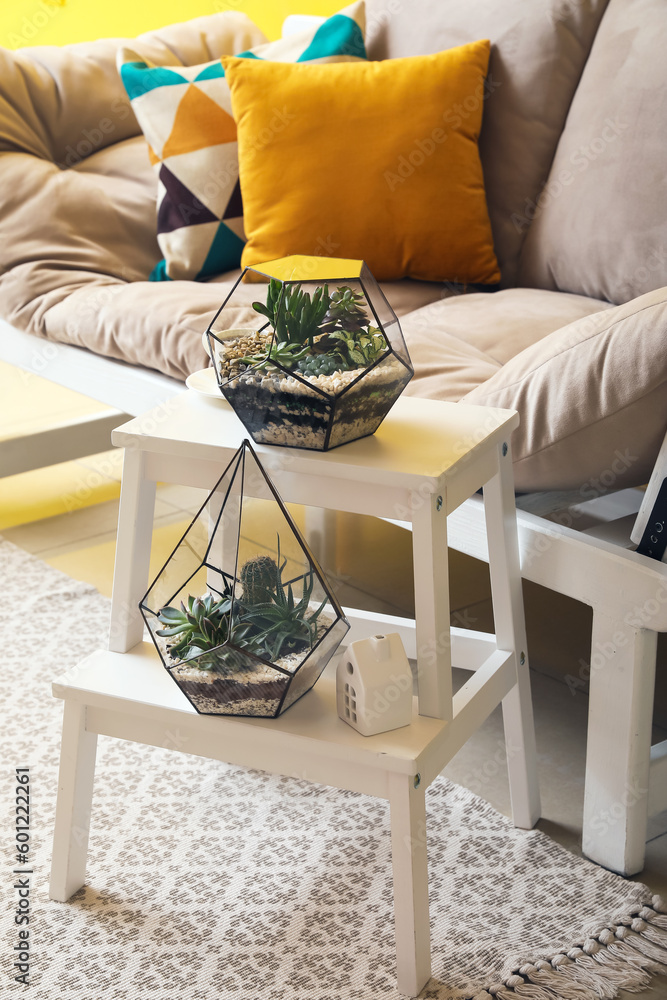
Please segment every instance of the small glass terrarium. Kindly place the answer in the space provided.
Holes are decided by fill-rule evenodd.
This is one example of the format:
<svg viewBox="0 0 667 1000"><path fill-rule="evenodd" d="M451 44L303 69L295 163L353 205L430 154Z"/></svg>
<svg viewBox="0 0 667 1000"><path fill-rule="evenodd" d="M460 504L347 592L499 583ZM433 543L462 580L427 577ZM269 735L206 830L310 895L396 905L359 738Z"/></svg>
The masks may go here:
<svg viewBox="0 0 667 1000"><path fill-rule="evenodd" d="M140 608L164 667L200 714L273 717L282 713L313 686L350 627L321 570L249 443L245 440L140 603Z"/></svg>
<svg viewBox="0 0 667 1000"><path fill-rule="evenodd" d="M256 442L319 450L326 450L374 433L414 373L397 318L364 261L302 256L294 256L245 269L213 320L206 334L209 352L221 391ZM257 295L249 311L247 283L256 283ZM237 328L240 315L247 321L243 328Z"/></svg>

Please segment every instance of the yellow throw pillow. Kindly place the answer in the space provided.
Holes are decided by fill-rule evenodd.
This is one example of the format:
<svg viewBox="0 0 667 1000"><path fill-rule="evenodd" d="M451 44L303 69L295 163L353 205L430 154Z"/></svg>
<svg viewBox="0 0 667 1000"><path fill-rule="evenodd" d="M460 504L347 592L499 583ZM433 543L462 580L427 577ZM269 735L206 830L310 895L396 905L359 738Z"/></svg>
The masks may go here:
<svg viewBox="0 0 667 1000"><path fill-rule="evenodd" d="M238 130L238 151L247 240L242 256L242 267L298 253L364 259L377 279L392 280L406 276L423 280L494 284L500 278L491 232L478 147L490 43L483 40L431 55L374 62L306 65L222 57Z"/></svg>

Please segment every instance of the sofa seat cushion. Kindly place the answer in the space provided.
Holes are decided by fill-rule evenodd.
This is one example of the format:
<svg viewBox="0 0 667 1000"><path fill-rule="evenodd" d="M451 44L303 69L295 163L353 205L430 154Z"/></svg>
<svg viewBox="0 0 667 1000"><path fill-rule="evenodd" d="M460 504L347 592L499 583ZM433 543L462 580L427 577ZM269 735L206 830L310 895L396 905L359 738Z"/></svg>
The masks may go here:
<svg viewBox="0 0 667 1000"><path fill-rule="evenodd" d="M401 324L415 370L414 378L405 390L408 394L453 401L457 401L496 374L508 360L564 325L609 307L607 303L578 296L528 289L507 289L494 294L484 293L451 296L428 305L402 319Z"/></svg>
<svg viewBox="0 0 667 1000"><path fill-rule="evenodd" d="M550 333L506 363L492 377L463 396L464 402L517 409L522 421L513 438L515 484L519 491L529 492L546 489L577 490L585 500L611 490L640 485L648 480L667 426L667 356L664 345L667 322L667 286L645 294L621 306L603 309Z"/></svg>

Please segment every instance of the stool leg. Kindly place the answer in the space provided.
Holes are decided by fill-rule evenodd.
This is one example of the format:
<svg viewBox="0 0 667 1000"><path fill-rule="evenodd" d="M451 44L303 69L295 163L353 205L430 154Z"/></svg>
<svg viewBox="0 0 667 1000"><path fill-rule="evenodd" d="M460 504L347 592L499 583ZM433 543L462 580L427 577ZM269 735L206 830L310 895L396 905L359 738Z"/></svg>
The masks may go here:
<svg viewBox="0 0 667 1000"><path fill-rule="evenodd" d="M144 467L144 454L128 446L125 450L122 481L113 588L109 650L117 652L126 652L143 639L144 624L138 606L147 589L152 536L156 483L145 478Z"/></svg>
<svg viewBox="0 0 667 1000"><path fill-rule="evenodd" d="M90 821L97 740L97 735L85 730L86 706L66 700L64 709L59 778L49 894L51 899L64 902L84 885Z"/></svg>
<svg viewBox="0 0 667 1000"><path fill-rule="evenodd" d="M510 446L509 442L498 447L499 471L483 488L492 596L497 645L499 649L516 652L517 683L502 701L513 822L516 827L531 829L540 817L541 809L537 770L537 759L525 630Z"/></svg>
<svg viewBox="0 0 667 1000"><path fill-rule="evenodd" d="M430 940L425 802L425 787L414 788L414 777L401 774L389 774L389 795L391 822L395 935L396 941L398 990L402 994L413 997L418 995L430 977Z"/></svg>
<svg viewBox="0 0 667 1000"><path fill-rule="evenodd" d="M452 685L447 530L447 519L444 498L436 495L422 496L415 492L412 496L413 559L415 600L419 715L446 720L452 719Z"/></svg>

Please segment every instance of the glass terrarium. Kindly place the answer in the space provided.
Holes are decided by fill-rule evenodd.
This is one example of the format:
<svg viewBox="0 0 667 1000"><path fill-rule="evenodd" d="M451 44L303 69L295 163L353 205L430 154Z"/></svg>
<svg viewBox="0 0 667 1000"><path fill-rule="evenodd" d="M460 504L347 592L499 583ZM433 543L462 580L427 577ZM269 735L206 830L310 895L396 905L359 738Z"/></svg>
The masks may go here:
<svg viewBox="0 0 667 1000"><path fill-rule="evenodd" d="M279 715L313 686L350 627L322 572L248 441L244 442L141 601L140 608L165 668L200 714L271 717Z"/></svg>
<svg viewBox="0 0 667 1000"><path fill-rule="evenodd" d="M374 433L414 373L397 318L364 261L302 256L298 255L246 268L211 323L205 338L221 391L256 442L319 450L326 450ZM248 283L256 283L257 295L248 310ZM246 322L239 329L239 316Z"/></svg>

